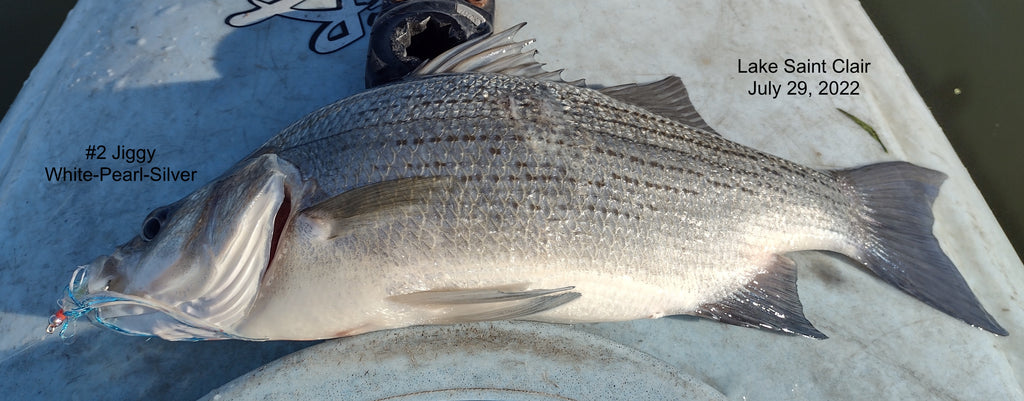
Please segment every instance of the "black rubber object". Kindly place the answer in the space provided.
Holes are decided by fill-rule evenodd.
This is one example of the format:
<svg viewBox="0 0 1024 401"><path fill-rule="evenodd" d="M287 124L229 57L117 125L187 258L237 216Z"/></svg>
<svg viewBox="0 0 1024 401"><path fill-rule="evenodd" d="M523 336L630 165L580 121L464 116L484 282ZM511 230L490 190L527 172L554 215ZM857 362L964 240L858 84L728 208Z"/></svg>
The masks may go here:
<svg viewBox="0 0 1024 401"><path fill-rule="evenodd" d="M493 30L494 0L476 1L483 4L483 8L477 7L464 0L412 0L402 1L386 0L382 14L375 19L371 30L365 78L367 89L400 79L424 62L467 40L490 34Z"/></svg>

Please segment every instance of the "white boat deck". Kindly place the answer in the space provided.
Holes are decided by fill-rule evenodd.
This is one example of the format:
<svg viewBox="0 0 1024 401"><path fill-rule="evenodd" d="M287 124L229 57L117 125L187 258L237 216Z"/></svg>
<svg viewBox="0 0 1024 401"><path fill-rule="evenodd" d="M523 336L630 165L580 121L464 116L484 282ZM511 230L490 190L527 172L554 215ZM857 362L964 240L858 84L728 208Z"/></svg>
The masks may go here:
<svg viewBox="0 0 1024 401"><path fill-rule="evenodd" d="M856 0L784 1L759 6L743 1L499 1L496 24L499 29L527 20L520 37L536 37L541 60L593 85L654 81L668 75L682 76L699 111L726 138L815 167L842 168L889 160L905 160L949 174L934 208L936 236L985 306L1012 335L1000 338L955 320L899 292L836 256L813 253L798 254L800 295L809 321L831 338L821 341L780 335L703 320L670 318L629 322L560 326L531 323L486 323L461 327L415 328L330 341L245 376L210 397L290 393L302 389L295 377L319 377L324 385L367 386L338 394L375 399L418 392L448 399L466 396L437 388L475 383L458 377L480 371L479 386L508 375L507 392L472 392L477 398L544 399L540 394L555 394L581 383L627 381L621 370L642 363L635 386L661 386L662 393L703 399L717 392L729 399L1024 399L1024 316L1018 295L1024 288L1024 268L975 186L902 69ZM0 368L0 391L8 399L194 399L309 343L173 342L124 336L80 322L72 345L42 332L73 269L132 237L151 208L170 203L212 179L286 125L322 105L362 90L366 45L364 40L324 56L308 48L318 25L307 21L323 14L298 13L237 28L224 23L228 16L255 7L246 0L139 2L123 0L80 0L0 125ZM156 167L197 172L195 180L173 182L47 181L47 168L126 170ZM444 360L444 348L409 347L413 335L462 338L481 350ZM558 358L533 349L517 359L509 349L485 345L480 334L490 329L492 345L544 340L561 346ZM819 82L858 81L859 96L818 96ZM110 159L117 147L156 149L149 165ZM784 60L827 60L828 73L785 73ZM740 73L738 64L759 59L780 64L776 73ZM835 73L831 64L835 59L870 62L866 73ZM874 126L888 153L861 128L835 110L838 106ZM779 97L748 95L755 81L783 85ZM788 82L804 81L813 95L787 95ZM87 159L86 148L103 145L108 160ZM348 374L372 372L365 381L352 381ZM551 375L532 376L520 370L531 368ZM359 346L360 354L339 352ZM563 354L581 355L575 363Z"/></svg>

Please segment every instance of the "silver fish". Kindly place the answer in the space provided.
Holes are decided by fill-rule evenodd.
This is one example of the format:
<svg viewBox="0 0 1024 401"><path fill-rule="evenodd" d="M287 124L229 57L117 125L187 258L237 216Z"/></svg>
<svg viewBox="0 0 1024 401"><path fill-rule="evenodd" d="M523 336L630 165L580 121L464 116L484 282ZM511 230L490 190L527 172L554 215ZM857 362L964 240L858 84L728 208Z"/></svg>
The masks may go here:
<svg viewBox="0 0 1024 401"><path fill-rule="evenodd" d="M825 338L804 316L796 288L795 263L784 255L799 250L826 250L844 254L893 286L954 317L999 335L1008 334L983 308L931 233L931 205L945 174L900 161L847 170L819 171L725 140L697 115L679 78L596 90L560 81L558 72L545 72L514 38L517 28L459 46L429 62L404 81L363 92L320 109L291 125L220 177L178 202L156 209L143 221L140 236L75 272L51 331L82 315L124 333L183 340L230 338L260 340L329 338L413 325L511 319L563 322L619 321L682 314L701 316L731 324Z"/></svg>

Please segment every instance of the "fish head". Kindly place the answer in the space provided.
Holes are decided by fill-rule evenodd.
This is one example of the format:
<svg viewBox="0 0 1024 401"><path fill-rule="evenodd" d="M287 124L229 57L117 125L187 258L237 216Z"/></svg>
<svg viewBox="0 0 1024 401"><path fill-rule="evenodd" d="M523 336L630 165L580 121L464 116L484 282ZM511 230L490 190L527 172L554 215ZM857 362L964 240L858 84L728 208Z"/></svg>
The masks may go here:
<svg viewBox="0 0 1024 401"><path fill-rule="evenodd" d="M293 200L302 193L302 182L299 172L294 166L271 153L248 158L224 175L175 203L154 209L143 221L138 235L118 248L114 252L78 269L73 277L62 305L73 316L87 315L97 324L128 334L154 336L172 340L196 340L233 338L232 329L245 318L258 293L260 280L270 263L297 205Z"/></svg>

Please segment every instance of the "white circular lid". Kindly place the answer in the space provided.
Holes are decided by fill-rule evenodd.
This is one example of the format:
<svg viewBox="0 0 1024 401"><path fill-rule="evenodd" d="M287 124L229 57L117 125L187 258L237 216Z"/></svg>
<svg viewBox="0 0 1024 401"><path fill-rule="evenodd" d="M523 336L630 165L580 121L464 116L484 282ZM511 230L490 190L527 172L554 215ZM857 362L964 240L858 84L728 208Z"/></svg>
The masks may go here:
<svg viewBox="0 0 1024 401"><path fill-rule="evenodd" d="M325 342L274 361L239 378L206 395L203 400L275 399L282 398L309 400L566 400L651 400L724 399L723 395L707 384L643 352L567 326L527 322L493 322L447 326L425 326L378 332Z"/></svg>

